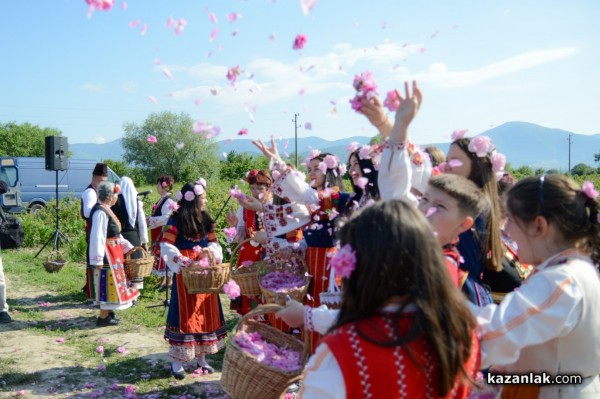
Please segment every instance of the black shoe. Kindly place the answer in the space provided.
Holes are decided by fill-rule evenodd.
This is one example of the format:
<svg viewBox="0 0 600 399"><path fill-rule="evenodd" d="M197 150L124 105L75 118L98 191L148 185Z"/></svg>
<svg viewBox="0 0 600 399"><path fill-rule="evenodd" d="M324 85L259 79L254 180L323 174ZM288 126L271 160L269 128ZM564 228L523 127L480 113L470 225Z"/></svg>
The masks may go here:
<svg viewBox="0 0 600 399"><path fill-rule="evenodd" d="M8 312L0 312L0 324L9 323L13 321Z"/></svg>
<svg viewBox="0 0 600 399"><path fill-rule="evenodd" d="M176 372L174 371L172 367L171 368L171 373L174 378L178 380L182 380L185 378L186 374L184 370Z"/></svg>
<svg viewBox="0 0 600 399"><path fill-rule="evenodd" d="M96 323L97 327L114 326L118 325L120 322L120 320L111 318L112 317L108 316L105 318L98 317Z"/></svg>
<svg viewBox="0 0 600 399"><path fill-rule="evenodd" d="M114 320L116 320L120 322L120 319L117 318L115 313L114 311L110 311L108 317Z"/></svg>

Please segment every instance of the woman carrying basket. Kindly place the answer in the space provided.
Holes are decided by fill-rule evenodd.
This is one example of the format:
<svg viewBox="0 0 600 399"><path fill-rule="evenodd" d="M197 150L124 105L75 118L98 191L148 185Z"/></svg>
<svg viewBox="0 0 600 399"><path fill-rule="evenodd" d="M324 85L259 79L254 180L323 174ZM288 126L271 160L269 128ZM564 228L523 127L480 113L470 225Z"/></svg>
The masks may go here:
<svg viewBox="0 0 600 399"><path fill-rule="evenodd" d="M90 289L94 303L100 306L100 314L96 323L99 327L115 325L119 324L119 320L115 317L114 310L121 310L130 307L139 294L137 289L127 287L126 277L123 267L124 253L129 252L134 246L121 236L121 224L116 216L111 210L111 206L116 202L119 191L119 187L110 182L101 182L98 187L98 203L92 208L90 219L91 223L90 228L89 255L90 274L92 283Z"/></svg>
<svg viewBox="0 0 600 399"><path fill-rule="evenodd" d="M177 195L178 209L174 211L167 224L160 242L160 249L163 258L174 275L174 280L164 337L170 344L169 354L173 360L171 371L174 377L178 379L186 378L182 363L190 361L197 357L197 364L204 372L211 373L215 371L205 360L205 354L214 354L224 346L224 339L227 333L222 308L218 294L189 294L180 271L181 267L187 267L193 262L198 262L205 258L214 258L216 264L222 262L222 249L217 241L212 220L206 210L206 181L202 178L194 183L186 183Z"/></svg>

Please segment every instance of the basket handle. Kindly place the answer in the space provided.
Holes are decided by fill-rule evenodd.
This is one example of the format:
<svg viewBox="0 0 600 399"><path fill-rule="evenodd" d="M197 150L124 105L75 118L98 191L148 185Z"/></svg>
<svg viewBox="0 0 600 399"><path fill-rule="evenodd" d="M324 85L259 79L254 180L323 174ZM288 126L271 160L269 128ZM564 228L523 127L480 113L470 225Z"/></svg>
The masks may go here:
<svg viewBox="0 0 600 399"><path fill-rule="evenodd" d="M140 246L134 246L130 251L125 254L125 259L128 260L130 259L132 254L138 250L141 250L143 254L143 258L147 258L148 256L148 254L146 250L144 250L144 248Z"/></svg>
<svg viewBox="0 0 600 399"><path fill-rule="evenodd" d="M231 268L232 270L235 266L237 262L234 262L234 258L235 256L241 249L244 245L245 244L250 242L251 240L251 238L247 238L239 243L233 250L230 255L230 259L229 262L231 266Z"/></svg>
<svg viewBox="0 0 600 399"><path fill-rule="evenodd" d="M303 374L297 375L299 376L294 377L286 382L286 385L282 392L278 397L280 399L284 399L287 392L288 387L292 384L298 382L302 380L303 376Z"/></svg>

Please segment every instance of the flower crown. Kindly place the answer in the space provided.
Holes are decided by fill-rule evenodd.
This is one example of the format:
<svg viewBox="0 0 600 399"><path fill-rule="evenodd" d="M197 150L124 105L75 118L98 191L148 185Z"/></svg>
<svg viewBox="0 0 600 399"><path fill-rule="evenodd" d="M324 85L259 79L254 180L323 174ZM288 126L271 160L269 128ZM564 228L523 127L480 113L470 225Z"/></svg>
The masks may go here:
<svg viewBox="0 0 600 399"><path fill-rule="evenodd" d="M199 178L195 183L193 191L188 191L184 194L180 191L177 192L176 197L177 200L180 201L184 199L189 202L193 201L196 197L201 195L205 193L206 187L206 180L203 178Z"/></svg>
<svg viewBox="0 0 600 399"><path fill-rule="evenodd" d="M352 142L345 148L350 154L358 150L358 156L360 160L369 159L373 163L375 170L379 170L379 166L383 147L379 145L375 144L371 145L367 144L361 146L356 142Z"/></svg>
<svg viewBox="0 0 600 399"><path fill-rule="evenodd" d="M121 191L120 186L118 184L114 184L114 186L113 193L115 194L119 194Z"/></svg>
<svg viewBox="0 0 600 399"><path fill-rule="evenodd" d="M346 173L346 166L340 163L338 157L334 155L326 155L323 160L319 163L318 168L320 170L325 174L328 169L332 169L339 168L340 174L343 175ZM321 151L317 149L312 149L307 156L304 166L308 169L310 162L315 158L321 155ZM337 174L337 170L333 172Z"/></svg>
<svg viewBox="0 0 600 399"><path fill-rule="evenodd" d="M506 158L504 154L497 152L495 146L490 138L486 136L479 136L471 138L468 146L468 151L480 158L489 157L492 165L492 171L498 174L503 171L506 163ZM456 141L463 138L467 131L465 128L461 130L456 130L452 133L451 138L452 142Z"/></svg>

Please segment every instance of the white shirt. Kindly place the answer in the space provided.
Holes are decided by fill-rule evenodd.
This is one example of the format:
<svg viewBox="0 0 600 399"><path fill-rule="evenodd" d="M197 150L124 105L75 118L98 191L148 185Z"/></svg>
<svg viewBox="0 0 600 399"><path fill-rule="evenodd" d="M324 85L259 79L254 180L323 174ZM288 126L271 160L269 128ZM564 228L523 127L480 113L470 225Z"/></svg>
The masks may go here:
<svg viewBox="0 0 600 399"><path fill-rule="evenodd" d="M108 215L102 211L96 211L92 216L92 225L90 233L89 250L89 264L93 266L104 265L104 258L106 250L106 236L108 224ZM124 253L128 252L134 247L131 243L119 235L119 243L121 246ZM120 262L124 262L123 258Z"/></svg>
<svg viewBox="0 0 600 399"><path fill-rule="evenodd" d="M148 218L148 227L151 229L164 226L167 222L173 210L170 208L171 204L176 202L171 198L167 198L163 203L161 207L161 216L152 216Z"/></svg>
<svg viewBox="0 0 600 399"><path fill-rule="evenodd" d="M88 188L82 193L83 215L85 219L89 219L91 210L98 201L96 191L92 188Z"/></svg>

